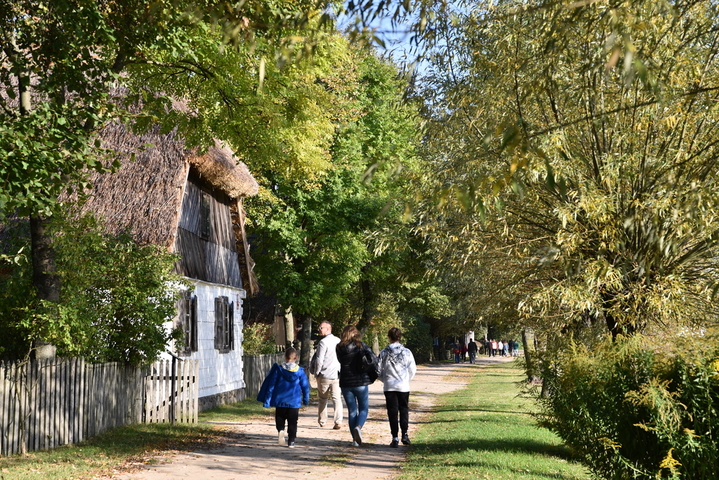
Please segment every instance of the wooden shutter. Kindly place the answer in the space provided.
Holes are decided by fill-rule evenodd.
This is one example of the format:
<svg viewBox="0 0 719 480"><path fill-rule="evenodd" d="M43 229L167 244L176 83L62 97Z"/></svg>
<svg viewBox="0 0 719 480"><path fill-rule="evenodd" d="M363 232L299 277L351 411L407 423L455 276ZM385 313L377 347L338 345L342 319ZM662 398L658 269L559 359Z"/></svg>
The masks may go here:
<svg viewBox="0 0 719 480"><path fill-rule="evenodd" d="M187 337L188 332L186 322L186 303L187 293L188 292L184 291L178 300L177 304L178 316L178 327L182 329L183 334L182 345L177 341L177 353L185 353L186 349Z"/></svg>
<svg viewBox="0 0 719 480"><path fill-rule="evenodd" d="M191 336L190 351L198 351L198 326L197 303L197 296L193 295L190 301L190 310L189 315Z"/></svg>
<svg viewBox="0 0 719 480"><path fill-rule="evenodd" d="M222 298L215 298L215 349L222 350L223 334L223 324L224 320L223 309L223 305Z"/></svg>
<svg viewBox="0 0 719 480"><path fill-rule="evenodd" d="M234 301L229 304L228 312L229 336L229 340L228 345L230 350L234 350Z"/></svg>

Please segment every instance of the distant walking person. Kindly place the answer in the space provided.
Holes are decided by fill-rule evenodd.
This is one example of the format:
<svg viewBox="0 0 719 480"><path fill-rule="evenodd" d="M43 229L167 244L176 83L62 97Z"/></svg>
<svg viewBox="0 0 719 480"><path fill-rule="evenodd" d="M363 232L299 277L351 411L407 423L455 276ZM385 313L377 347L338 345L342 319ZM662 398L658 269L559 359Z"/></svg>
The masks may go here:
<svg viewBox="0 0 719 480"><path fill-rule="evenodd" d="M376 369L377 359L370 347L363 343L360 331L356 327L349 325L342 332L339 343L336 349L338 359L340 363L340 386L348 411L348 422L354 445L358 446L362 445L362 429L367 419L369 406L369 398L368 385L372 384L376 376Z"/></svg>
<svg viewBox="0 0 719 480"><path fill-rule="evenodd" d="M468 352L469 356L469 362L472 364L476 363L475 362L476 356L478 348L476 343L474 340L470 340L467 347Z"/></svg>
<svg viewBox="0 0 719 480"><path fill-rule="evenodd" d="M383 388L386 401L386 406L392 438L390 447L397 448L400 440L399 435L400 428L402 433L401 442L406 445L411 444L408 433L409 399L410 390L409 383L414 377L416 372L416 365L412 352L400 343L402 336L401 330L393 326L388 333L390 344L379 353L378 370L379 378L384 384Z"/></svg>
<svg viewBox="0 0 719 480"><path fill-rule="evenodd" d="M311 373L316 377L318 397L318 423L322 428L327 420L327 405L331 394L334 410L334 429L340 429L343 421L343 409L339 379L340 364L336 352L336 347L340 343L340 339L332 334L332 326L327 322L322 322L318 329L323 338L319 342L311 363Z"/></svg>
<svg viewBox="0 0 719 480"><path fill-rule="evenodd" d="M299 410L302 404L308 405L310 390L308 379L303 368L297 364L297 350L289 346L285 353L285 363L281 365L275 363L264 380L257 398L265 408L275 407L275 418L279 444L294 448L296 439ZM287 426L287 438L285 444L285 422Z"/></svg>

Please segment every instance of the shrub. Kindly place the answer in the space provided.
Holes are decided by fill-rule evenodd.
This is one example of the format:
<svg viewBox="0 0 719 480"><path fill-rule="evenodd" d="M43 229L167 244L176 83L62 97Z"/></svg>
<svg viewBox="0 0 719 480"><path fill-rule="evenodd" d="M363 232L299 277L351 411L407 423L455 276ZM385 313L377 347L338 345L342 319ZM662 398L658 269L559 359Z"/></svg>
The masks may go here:
<svg viewBox="0 0 719 480"><path fill-rule="evenodd" d="M594 474L604 479L652 478L672 478L697 479L712 478L719 459L717 440L719 433L719 371L719 350L715 341L693 337L656 344L639 335L629 338L607 339L591 349L572 343L541 364L545 395L537 395L542 408L541 423L554 431L581 456Z"/></svg>
<svg viewBox="0 0 719 480"><path fill-rule="evenodd" d="M417 363L424 363L429 362L432 352L432 338L430 330L430 325L421 319L413 318L408 318L405 322L404 343L412 352Z"/></svg>
<svg viewBox="0 0 719 480"><path fill-rule="evenodd" d="M0 354L9 358L19 358L29 351L33 338L43 338L55 344L59 356L81 356L93 362L119 362L135 365L145 365L155 361L171 339L178 338L179 331L168 331L165 325L176 313L177 291L184 282L173 271L177 257L158 246L137 244L129 233L106 235L103 223L89 215L76 216L68 209L67 218L56 217L52 225L58 274L62 280L60 303L42 302L37 300L31 280L32 273L30 261L17 262L0 281L0 309L4 312L0 321L4 334L0 341ZM13 242L14 249L25 247L24 252L29 251L27 236L20 235Z"/></svg>
<svg viewBox="0 0 719 480"><path fill-rule="evenodd" d="M242 345L244 354L249 355L269 354L276 353L276 348L272 325L260 323L255 323L251 324L245 324L242 331L243 335Z"/></svg>

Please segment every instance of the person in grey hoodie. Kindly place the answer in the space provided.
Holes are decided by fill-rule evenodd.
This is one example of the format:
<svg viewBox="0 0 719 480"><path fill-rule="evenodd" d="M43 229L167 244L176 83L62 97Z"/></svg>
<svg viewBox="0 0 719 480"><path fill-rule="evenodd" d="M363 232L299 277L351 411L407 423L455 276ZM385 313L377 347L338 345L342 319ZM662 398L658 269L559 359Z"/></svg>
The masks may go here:
<svg viewBox="0 0 719 480"><path fill-rule="evenodd" d="M387 332L390 344L379 353L377 371L378 377L384 384L383 388L386 401L386 406L392 438L390 447L397 448L400 440L398 435L401 427L402 434L401 441L405 446L411 443L408 434L408 430L410 381L414 378L416 371L416 364L412 352L401 344L402 333L399 328L393 327Z"/></svg>
<svg viewBox="0 0 719 480"><path fill-rule="evenodd" d="M316 377L318 397L318 423L322 428L327 420L327 405L331 394L334 410L334 430L341 429L343 418L343 409L339 379L340 364L336 352L336 347L340 343L340 339L332 334L332 326L327 322L321 322L318 329L323 338L319 341L311 364L311 373Z"/></svg>

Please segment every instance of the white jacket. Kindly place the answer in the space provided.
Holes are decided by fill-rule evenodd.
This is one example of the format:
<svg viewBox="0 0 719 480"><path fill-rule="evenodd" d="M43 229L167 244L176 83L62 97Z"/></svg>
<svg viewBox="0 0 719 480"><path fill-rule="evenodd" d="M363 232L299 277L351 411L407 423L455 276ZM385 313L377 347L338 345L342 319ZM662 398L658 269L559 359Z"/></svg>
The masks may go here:
<svg viewBox="0 0 719 480"><path fill-rule="evenodd" d="M415 375L416 371L416 364L412 352L397 341L389 345L380 352L378 363L378 378L384 383L384 391L410 392L410 388L409 383Z"/></svg>
<svg viewBox="0 0 719 480"><path fill-rule="evenodd" d="M340 363L337 357L336 348L340 341L339 338L330 333L321 339L318 343L317 348L315 353L316 365L313 364L314 368L311 373L317 377L321 376L323 378L333 380L339 378Z"/></svg>

